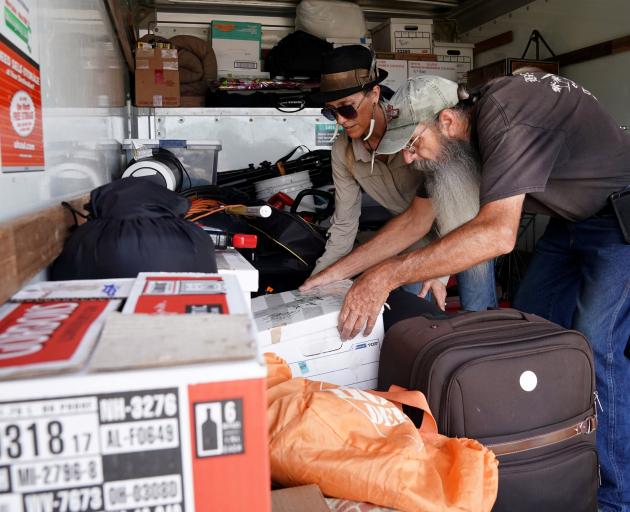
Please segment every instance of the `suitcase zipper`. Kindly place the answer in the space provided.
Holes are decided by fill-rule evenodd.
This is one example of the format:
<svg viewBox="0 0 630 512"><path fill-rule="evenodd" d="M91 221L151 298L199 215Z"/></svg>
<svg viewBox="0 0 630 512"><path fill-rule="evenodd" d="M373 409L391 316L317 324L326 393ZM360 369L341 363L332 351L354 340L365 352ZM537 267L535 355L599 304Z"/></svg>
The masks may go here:
<svg viewBox="0 0 630 512"><path fill-rule="evenodd" d="M595 415L591 415L582 421L571 426L548 433L508 442L484 445L489 449L493 451L496 456L509 455L523 452L534 449L550 446L584 434L589 434L595 431L597 427L597 419Z"/></svg>

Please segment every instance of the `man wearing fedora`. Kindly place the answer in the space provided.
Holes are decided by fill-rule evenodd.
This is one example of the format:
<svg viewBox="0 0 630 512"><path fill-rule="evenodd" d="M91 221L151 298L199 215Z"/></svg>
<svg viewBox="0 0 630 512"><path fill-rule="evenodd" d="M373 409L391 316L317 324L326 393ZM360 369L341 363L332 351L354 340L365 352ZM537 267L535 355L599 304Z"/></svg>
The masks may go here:
<svg viewBox="0 0 630 512"><path fill-rule="evenodd" d="M337 48L323 58L320 92L313 98L325 104L322 113L326 118L337 123L335 136L342 125L344 133L337 137L332 148L332 165L335 188L335 209L328 235L325 253L319 259L313 272L313 276L328 268L352 251L357 233L361 211L361 194L363 190L395 216L410 208L416 209L420 223L414 226L398 226L414 233L414 239L399 250L413 250L426 245L437 236L432 228L436 215L430 198L416 198L416 192L427 176L409 167L401 154L377 156L375 151L387 129L388 119L388 103L382 96L379 84L387 77L387 71L377 68L373 53L361 45L350 45ZM462 308L469 310L481 310L496 306L493 265L489 262L476 269L459 273L458 278ZM444 284L437 279L426 280L419 295L424 296L431 290L437 305L444 310L446 293ZM458 226L468 220L458 204L450 204L449 209L461 218ZM421 287L415 283L404 288L417 294ZM467 195L478 206L478 193L474 190ZM399 219L395 218L389 224L399 225Z"/></svg>

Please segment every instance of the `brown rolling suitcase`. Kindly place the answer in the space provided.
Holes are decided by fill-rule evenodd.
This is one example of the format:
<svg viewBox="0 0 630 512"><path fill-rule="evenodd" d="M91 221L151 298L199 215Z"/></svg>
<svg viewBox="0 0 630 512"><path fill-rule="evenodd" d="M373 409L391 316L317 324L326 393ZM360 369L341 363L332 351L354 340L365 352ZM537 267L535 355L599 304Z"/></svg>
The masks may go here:
<svg viewBox="0 0 630 512"><path fill-rule="evenodd" d="M393 384L425 392L442 434L476 439L492 449L499 458L499 490L494 512L595 512L599 474L595 440L597 395L595 391L594 365L590 346L582 334L561 327L539 317L509 309L460 314L447 320L417 317L399 321L387 331L381 351L378 385L383 391Z"/></svg>

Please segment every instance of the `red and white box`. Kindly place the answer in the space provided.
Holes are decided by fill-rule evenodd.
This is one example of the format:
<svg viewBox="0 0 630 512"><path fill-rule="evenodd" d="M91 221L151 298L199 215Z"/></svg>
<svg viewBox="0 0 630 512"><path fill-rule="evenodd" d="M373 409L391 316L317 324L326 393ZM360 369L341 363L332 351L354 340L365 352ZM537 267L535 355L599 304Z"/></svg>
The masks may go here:
<svg viewBox="0 0 630 512"><path fill-rule="evenodd" d="M32 374L54 373L79 368L84 364L95 345L107 314L117 309L122 302L117 300L71 300L50 301L43 303L36 302L8 303L0 307L0 380ZM1 453L2 447L0 442L0 466L3 457Z"/></svg>
<svg viewBox="0 0 630 512"><path fill-rule="evenodd" d="M245 301L238 279L232 275L228 275L193 273L139 273L123 309L123 313L170 314L194 314L207 313L230 314L246 314L250 311Z"/></svg>
<svg viewBox="0 0 630 512"><path fill-rule="evenodd" d="M440 61L436 62L430 61L408 61L408 77L411 78L418 76L428 76L426 75L438 76L452 81L457 82L458 78L458 68L456 62L446 62Z"/></svg>
<svg viewBox="0 0 630 512"><path fill-rule="evenodd" d="M266 411L266 369L259 355L249 314L172 314L162 315L110 313L92 355L80 365L67 354L66 363L56 353L40 359L40 369L31 366L30 377L0 382L0 510L15 512L78 510L87 512L108 511L192 512L248 510L270 512L270 479ZM58 365L62 374L48 375L50 363ZM13 312L30 305L12 304ZM49 307L55 303L38 303L30 306ZM97 301L77 302L79 308Z"/></svg>

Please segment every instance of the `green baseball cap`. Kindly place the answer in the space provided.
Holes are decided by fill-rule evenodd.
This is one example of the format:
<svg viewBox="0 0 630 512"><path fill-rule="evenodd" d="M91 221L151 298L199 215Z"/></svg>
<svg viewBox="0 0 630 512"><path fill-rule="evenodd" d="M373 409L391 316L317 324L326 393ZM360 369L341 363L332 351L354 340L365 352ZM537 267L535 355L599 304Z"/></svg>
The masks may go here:
<svg viewBox="0 0 630 512"><path fill-rule="evenodd" d="M389 122L385 133L376 151L377 154L393 154L399 152L409 141L417 125L430 120L443 109L455 106L458 102L457 83L438 76L426 75L408 79L397 91L391 99L387 109L392 118Z"/></svg>

